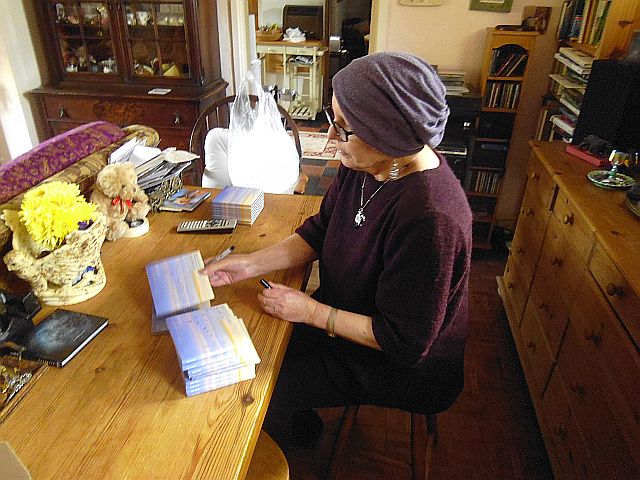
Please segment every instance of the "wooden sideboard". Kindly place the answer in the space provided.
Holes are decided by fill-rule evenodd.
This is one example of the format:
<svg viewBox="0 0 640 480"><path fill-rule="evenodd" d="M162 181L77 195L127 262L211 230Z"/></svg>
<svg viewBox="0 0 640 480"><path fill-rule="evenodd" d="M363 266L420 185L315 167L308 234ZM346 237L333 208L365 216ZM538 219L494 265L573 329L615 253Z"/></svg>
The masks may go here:
<svg viewBox="0 0 640 480"><path fill-rule="evenodd" d="M600 189L589 182L585 174L595 167L565 153L566 144L562 142L532 142L527 172L527 185L504 276L498 278L498 286L554 473L557 478L640 478L640 220L624 205L624 192Z"/></svg>

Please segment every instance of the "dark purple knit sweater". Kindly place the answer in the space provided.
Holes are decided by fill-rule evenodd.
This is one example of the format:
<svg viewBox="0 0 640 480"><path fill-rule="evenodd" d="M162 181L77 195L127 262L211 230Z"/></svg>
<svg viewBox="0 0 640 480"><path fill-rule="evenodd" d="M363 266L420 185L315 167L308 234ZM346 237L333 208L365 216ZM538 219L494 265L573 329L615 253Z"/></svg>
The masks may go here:
<svg viewBox="0 0 640 480"><path fill-rule="evenodd" d="M370 175L341 166L337 176L325 196L319 213L306 221L297 232L320 256L320 288L313 295L318 301L348 311L373 317L373 333L384 353L362 348L360 360L379 362L382 369L390 367L397 370L400 380L390 388L401 391L390 404L413 411L436 411L448 407L462 389L463 379L463 357L467 323L468 283L472 245L471 238L471 213L462 188L443 158L437 169L418 172L388 183L375 195L363 211L367 219L360 228L354 228L354 217L360 205L361 184L365 175L364 202L381 184Z"/></svg>

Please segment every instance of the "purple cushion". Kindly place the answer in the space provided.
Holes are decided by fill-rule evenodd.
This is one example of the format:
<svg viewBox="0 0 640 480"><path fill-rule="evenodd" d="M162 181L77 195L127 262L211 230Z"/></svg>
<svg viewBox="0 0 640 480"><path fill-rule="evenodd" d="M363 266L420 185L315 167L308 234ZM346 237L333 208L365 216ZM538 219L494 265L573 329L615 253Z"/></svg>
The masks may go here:
<svg viewBox="0 0 640 480"><path fill-rule="evenodd" d="M43 142L31 150L5 164L0 165L0 204L5 202L54 174L118 140L125 136L125 132L118 126L107 122L100 121L79 126Z"/></svg>

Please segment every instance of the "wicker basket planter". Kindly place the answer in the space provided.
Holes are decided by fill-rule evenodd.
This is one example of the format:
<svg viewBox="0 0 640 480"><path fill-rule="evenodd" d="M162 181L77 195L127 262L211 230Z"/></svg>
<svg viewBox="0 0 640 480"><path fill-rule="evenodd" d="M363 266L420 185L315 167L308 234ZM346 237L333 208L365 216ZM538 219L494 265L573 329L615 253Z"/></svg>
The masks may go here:
<svg viewBox="0 0 640 480"><path fill-rule="evenodd" d="M5 210L2 218L13 233L12 245L13 249L4 256L4 261L10 271L30 283L36 295L43 304L55 306L75 304L93 297L103 289L106 283L106 278L100 258L100 250L105 238L106 228L106 217L100 213L95 213L96 219L88 229L74 231L68 234L63 245L44 256L34 255L31 245L32 241L25 228L19 220L18 211Z"/></svg>
<svg viewBox="0 0 640 480"><path fill-rule="evenodd" d="M256 40L259 42L266 42L279 41L282 36L282 31L277 30L275 31L268 31L270 32L262 31L256 31Z"/></svg>

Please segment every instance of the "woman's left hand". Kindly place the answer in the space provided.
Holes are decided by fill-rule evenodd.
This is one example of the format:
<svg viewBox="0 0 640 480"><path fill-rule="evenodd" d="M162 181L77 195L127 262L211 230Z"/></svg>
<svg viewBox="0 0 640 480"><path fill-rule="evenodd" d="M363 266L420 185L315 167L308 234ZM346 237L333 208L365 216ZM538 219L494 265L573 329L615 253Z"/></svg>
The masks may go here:
<svg viewBox="0 0 640 480"><path fill-rule="evenodd" d="M293 323L304 323L311 324L315 310L319 303L306 294L298 290L293 289L281 284L271 283L272 289L264 289L259 296L259 300L264 310L271 315Z"/></svg>

